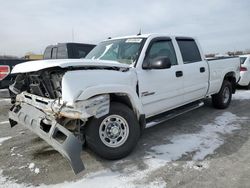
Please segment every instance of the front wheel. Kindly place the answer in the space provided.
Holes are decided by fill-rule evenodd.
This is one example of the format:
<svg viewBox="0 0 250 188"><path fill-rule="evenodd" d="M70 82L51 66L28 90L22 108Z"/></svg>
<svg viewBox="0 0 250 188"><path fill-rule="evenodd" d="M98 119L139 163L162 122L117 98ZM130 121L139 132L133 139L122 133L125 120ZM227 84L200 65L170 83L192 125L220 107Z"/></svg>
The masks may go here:
<svg viewBox="0 0 250 188"><path fill-rule="evenodd" d="M224 109L228 107L231 101L232 95L232 85L229 81L225 80L224 80L221 88L219 92L219 93L216 94L212 96L212 102L214 107L220 109Z"/></svg>
<svg viewBox="0 0 250 188"><path fill-rule="evenodd" d="M121 103L112 102L110 106L110 112L105 116L98 119L95 118L91 119L87 126L86 133L86 141L89 148L100 156L107 159L118 159L122 158L126 156L133 150L137 143L140 135L140 127L136 117L133 111L127 106Z"/></svg>

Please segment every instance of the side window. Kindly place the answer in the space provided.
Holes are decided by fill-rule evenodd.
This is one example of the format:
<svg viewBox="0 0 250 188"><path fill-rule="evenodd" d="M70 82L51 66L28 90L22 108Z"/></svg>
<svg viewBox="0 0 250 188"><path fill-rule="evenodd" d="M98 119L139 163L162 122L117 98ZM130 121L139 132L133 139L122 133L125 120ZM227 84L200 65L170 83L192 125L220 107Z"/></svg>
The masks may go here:
<svg viewBox="0 0 250 188"><path fill-rule="evenodd" d="M152 44L149 51L147 56L149 59L149 60L153 59L157 57L164 56L169 58L171 62L172 65L177 65L177 61L175 51L172 42L169 40L165 41L157 41Z"/></svg>
<svg viewBox="0 0 250 188"><path fill-rule="evenodd" d="M44 56L43 58L46 59L51 59L51 52L52 48L50 47L48 47L45 49Z"/></svg>
<svg viewBox="0 0 250 188"><path fill-rule="evenodd" d="M80 49L78 52L78 58L84 58L87 54L85 51Z"/></svg>
<svg viewBox="0 0 250 188"><path fill-rule="evenodd" d="M52 49L52 59L57 59L57 48L55 47L53 48Z"/></svg>
<svg viewBox="0 0 250 188"><path fill-rule="evenodd" d="M196 43L193 39L177 39L177 42L179 46L184 63L185 64L190 63L197 62L202 60L201 57L198 47Z"/></svg>
<svg viewBox="0 0 250 188"><path fill-rule="evenodd" d="M75 44L73 48L74 50L74 57L77 58L85 58L88 53L93 49L92 45L84 44L76 44L76 46Z"/></svg>
<svg viewBox="0 0 250 188"><path fill-rule="evenodd" d="M87 50L85 46L76 45L74 49L75 49L75 57L78 58L84 58L87 54L86 50L87 52Z"/></svg>
<svg viewBox="0 0 250 188"><path fill-rule="evenodd" d="M67 54L67 50L66 46L58 46L57 53L57 58L60 59L67 59L68 58Z"/></svg>
<svg viewBox="0 0 250 188"><path fill-rule="evenodd" d="M247 58L245 57L240 57L240 63L243 64L244 64Z"/></svg>

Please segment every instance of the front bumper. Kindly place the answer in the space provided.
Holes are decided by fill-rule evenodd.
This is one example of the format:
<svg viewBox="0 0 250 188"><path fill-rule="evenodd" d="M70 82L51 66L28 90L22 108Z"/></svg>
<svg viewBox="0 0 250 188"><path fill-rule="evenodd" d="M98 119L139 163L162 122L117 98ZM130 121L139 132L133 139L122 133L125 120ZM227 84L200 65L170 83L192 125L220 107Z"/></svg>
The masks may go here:
<svg viewBox="0 0 250 188"><path fill-rule="evenodd" d="M24 104L13 106L10 111L9 114L10 123L17 122L23 125L35 133L44 140L56 150L64 156L69 162L73 170L76 174L84 170L84 166L80 156L82 149L82 144L71 132L66 129L61 125L54 121L52 121L50 125L45 125L42 121L46 119L46 114L28 104L22 103Z"/></svg>
<svg viewBox="0 0 250 188"><path fill-rule="evenodd" d="M94 97L84 101L77 101L72 105L68 105L64 102L58 99L50 99L25 92L21 92L23 93L17 95L16 98L16 102L19 103L25 103L29 104L34 107L39 109L47 114L47 115L59 118L61 117L65 117L71 119L79 119L86 120L90 117L94 116L94 117L98 118L107 114L108 114L110 101L109 100L109 95L105 94L97 96Z"/></svg>
<svg viewBox="0 0 250 188"><path fill-rule="evenodd" d="M48 99L24 92L16 96L16 104L10 109L9 114L9 118L11 126L13 126L19 123L25 126L44 140L56 150L64 156L69 162L73 170L76 174L84 170L84 166L80 156L82 149L82 142L71 132L63 126L56 121L57 118L63 117L73 119L81 119L86 121L88 117L94 116L98 117L109 112L109 96L105 95L98 96L88 100L76 103L73 107L52 99Z"/></svg>

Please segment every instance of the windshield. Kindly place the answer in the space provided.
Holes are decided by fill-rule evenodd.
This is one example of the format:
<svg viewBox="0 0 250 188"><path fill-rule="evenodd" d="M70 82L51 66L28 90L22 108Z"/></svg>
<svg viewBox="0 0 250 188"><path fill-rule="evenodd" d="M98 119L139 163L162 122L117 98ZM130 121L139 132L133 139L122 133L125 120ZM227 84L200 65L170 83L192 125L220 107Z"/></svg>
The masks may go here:
<svg viewBox="0 0 250 188"><path fill-rule="evenodd" d="M243 64L244 64L244 63L247 58L245 57L240 57L240 63Z"/></svg>
<svg viewBox="0 0 250 188"><path fill-rule="evenodd" d="M141 49L144 41L143 38L128 38L124 39L120 39L107 41L102 42L93 49L85 58L87 59L108 60L118 61L118 62L126 64L131 64L135 62L139 56L140 52Z"/></svg>

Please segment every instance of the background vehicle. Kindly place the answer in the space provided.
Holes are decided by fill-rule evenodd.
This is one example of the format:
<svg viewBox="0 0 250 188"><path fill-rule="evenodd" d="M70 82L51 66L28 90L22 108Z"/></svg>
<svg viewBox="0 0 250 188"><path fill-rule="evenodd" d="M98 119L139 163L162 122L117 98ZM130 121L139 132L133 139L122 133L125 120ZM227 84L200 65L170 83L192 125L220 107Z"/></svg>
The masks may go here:
<svg viewBox="0 0 250 188"><path fill-rule="evenodd" d="M214 107L221 109L227 108L230 104L232 95L235 91L240 72L240 62L239 58L218 59L206 61L198 41L189 37L178 37L159 34L148 34L110 39L102 42L98 45L83 59L69 59L48 61L44 60L35 62L37 66L33 66L33 61L17 65L11 73L17 74L16 82L9 88L16 94L14 106L10 110L9 116L11 127L19 123L27 127L45 140L65 157L70 162L75 174L84 169L80 154L84 141L97 154L107 159L119 159L129 154L135 146L143 129L177 116L183 113L197 108L203 105L203 99L211 96Z"/></svg>
<svg viewBox="0 0 250 188"><path fill-rule="evenodd" d="M20 63L27 61L28 60L22 59L0 59L0 89L4 89L8 88L12 78L14 77L12 76L15 76L10 74L12 69L13 69L14 66Z"/></svg>
<svg viewBox="0 0 250 188"><path fill-rule="evenodd" d="M18 64L21 63L32 60L49 59L63 59L73 58L77 59L79 58L83 58L96 46L91 44L73 43L60 43L57 45L51 45L47 47L46 47L43 57L42 55L30 54L26 54L24 58L25 59L0 59L0 89L4 89L8 88L14 75L11 75L10 73L13 67Z"/></svg>
<svg viewBox="0 0 250 188"><path fill-rule="evenodd" d="M69 59L76 58L74 59L83 58L96 46L92 44L74 43L59 43L56 45L51 45L47 47L46 48L44 52L43 59Z"/></svg>
<svg viewBox="0 0 250 188"><path fill-rule="evenodd" d="M247 86L248 89L250 89L250 55L242 55L244 56L240 56L241 65L240 72L240 79L238 83L241 86Z"/></svg>

